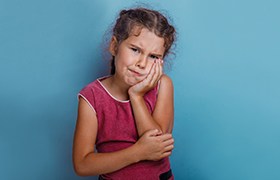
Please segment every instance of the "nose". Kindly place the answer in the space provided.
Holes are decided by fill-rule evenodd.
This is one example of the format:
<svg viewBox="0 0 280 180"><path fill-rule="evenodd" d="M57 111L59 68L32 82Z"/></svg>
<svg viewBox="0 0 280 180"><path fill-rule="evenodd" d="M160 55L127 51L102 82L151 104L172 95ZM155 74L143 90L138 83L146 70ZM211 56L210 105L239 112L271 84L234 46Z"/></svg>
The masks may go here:
<svg viewBox="0 0 280 180"><path fill-rule="evenodd" d="M140 56L136 64L137 67L141 69L145 69L145 68L147 64L147 58L144 56Z"/></svg>

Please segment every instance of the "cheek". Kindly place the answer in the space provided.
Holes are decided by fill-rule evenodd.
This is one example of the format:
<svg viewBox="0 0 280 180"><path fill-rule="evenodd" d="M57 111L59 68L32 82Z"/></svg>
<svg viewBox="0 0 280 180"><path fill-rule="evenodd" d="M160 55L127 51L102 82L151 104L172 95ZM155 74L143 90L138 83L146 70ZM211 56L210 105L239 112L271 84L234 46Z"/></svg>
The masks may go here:
<svg viewBox="0 0 280 180"><path fill-rule="evenodd" d="M115 57L115 67L120 70L121 69L122 69L127 66L127 62L126 59L125 59L121 57L117 57L116 59Z"/></svg>
<svg viewBox="0 0 280 180"><path fill-rule="evenodd" d="M129 56L121 54L123 55L118 57L120 58L117 59L118 62L117 62L119 66L127 66L131 65L133 61L131 59Z"/></svg>

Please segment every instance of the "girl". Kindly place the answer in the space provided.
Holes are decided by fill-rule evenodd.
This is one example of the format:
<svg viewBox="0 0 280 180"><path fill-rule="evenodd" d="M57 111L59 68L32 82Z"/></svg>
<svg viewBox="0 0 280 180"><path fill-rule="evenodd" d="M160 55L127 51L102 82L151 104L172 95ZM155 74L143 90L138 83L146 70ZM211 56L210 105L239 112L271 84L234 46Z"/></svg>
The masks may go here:
<svg viewBox="0 0 280 180"><path fill-rule="evenodd" d="M174 179L170 168L169 157L173 148L174 141L171 134L173 126L173 87L171 79L162 73L163 58L168 54L173 42L175 38L175 29L170 25L165 17L157 11L143 8L137 8L135 9L125 10L121 11L113 29L113 33L109 48L112 58L112 64L111 75L106 77L100 78L83 88L78 95L79 101L78 114L73 147L73 158L74 168L77 174L82 176L99 175L99 179L144 179L148 180L163 179Z"/></svg>

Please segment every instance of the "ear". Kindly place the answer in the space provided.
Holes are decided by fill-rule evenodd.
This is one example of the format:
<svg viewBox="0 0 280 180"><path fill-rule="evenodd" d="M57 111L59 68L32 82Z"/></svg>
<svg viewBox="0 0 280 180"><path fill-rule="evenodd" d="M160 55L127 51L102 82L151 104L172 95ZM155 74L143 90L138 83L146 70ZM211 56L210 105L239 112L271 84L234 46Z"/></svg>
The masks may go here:
<svg viewBox="0 0 280 180"><path fill-rule="evenodd" d="M118 44L117 40L115 36L113 36L110 43L109 50L113 57L114 56L117 54Z"/></svg>

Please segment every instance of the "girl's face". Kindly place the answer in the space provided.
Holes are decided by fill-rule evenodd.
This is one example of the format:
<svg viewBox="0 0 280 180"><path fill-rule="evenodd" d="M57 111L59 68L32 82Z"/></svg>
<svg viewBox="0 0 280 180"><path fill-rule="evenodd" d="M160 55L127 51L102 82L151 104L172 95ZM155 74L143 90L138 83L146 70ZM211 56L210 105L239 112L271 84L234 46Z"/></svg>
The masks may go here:
<svg viewBox="0 0 280 180"><path fill-rule="evenodd" d="M148 74L155 60L162 59L165 51L164 44L164 39L156 35L152 32L145 28L141 28L140 34L134 35L136 33L132 33L128 38L123 41L118 45L115 38L112 39L110 46L110 51L115 58L115 67L116 69L115 76L130 86L134 85L143 80Z"/></svg>

